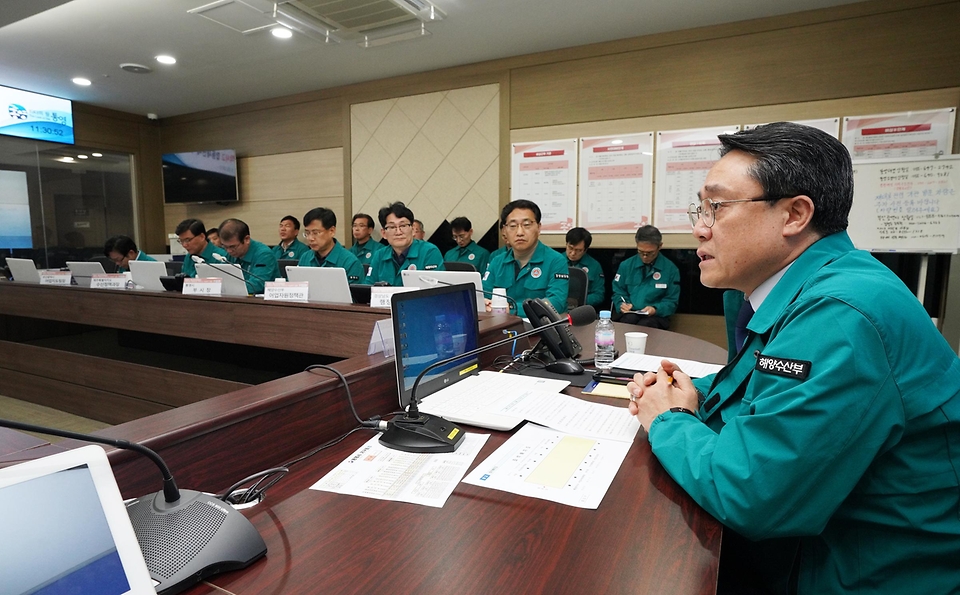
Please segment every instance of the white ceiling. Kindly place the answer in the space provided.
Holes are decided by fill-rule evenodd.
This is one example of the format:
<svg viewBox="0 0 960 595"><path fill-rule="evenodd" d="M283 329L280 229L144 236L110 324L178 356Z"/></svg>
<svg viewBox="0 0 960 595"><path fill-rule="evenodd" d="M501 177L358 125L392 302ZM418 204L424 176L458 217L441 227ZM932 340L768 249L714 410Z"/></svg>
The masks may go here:
<svg viewBox="0 0 960 595"><path fill-rule="evenodd" d="M154 113L164 117L393 76L549 50L851 3L856 0L433 0L446 15L444 21L428 24L430 36L368 49L351 42L327 45L297 34L283 41L262 30L247 36L187 11L211 0L0 0L0 84L138 114ZM127 61L152 67L151 74L131 74L118 68ZM157 54L171 54L179 60L175 66L165 66L153 60ZM77 87L70 80L78 75L94 81L90 87Z"/></svg>

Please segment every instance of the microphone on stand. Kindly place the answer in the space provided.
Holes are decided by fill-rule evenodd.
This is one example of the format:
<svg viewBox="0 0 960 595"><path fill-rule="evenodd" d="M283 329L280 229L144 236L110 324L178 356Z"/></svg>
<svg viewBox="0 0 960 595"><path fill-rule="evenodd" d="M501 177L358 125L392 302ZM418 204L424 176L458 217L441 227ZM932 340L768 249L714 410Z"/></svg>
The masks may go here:
<svg viewBox="0 0 960 595"><path fill-rule="evenodd" d="M222 572L244 568L265 555L266 545L258 531L246 517L228 504L211 495L192 490L179 490L169 468L156 452L138 443L0 419L0 427L46 434L83 441L104 444L120 449L135 451L150 459L162 472L163 490L138 498L127 504L127 510L150 575L157 583L155 587L158 595L173 595L211 576Z"/></svg>
<svg viewBox="0 0 960 595"><path fill-rule="evenodd" d="M273 279L266 279L258 275L248 268L244 268L240 263L234 263L230 262L227 258L222 255L218 253L214 253L213 256L219 263L226 264L231 264L241 270L242 273L248 274L264 282L273 281Z"/></svg>
<svg viewBox="0 0 960 595"><path fill-rule="evenodd" d="M379 439L380 443L389 448L406 452L419 453L453 452L463 441L465 434L456 424L441 417L428 415L420 412L418 408L417 389L422 379L429 371L511 343L516 340L538 334L545 330L564 325L583 326L596 321L597 316L595 310L590 306L580 306L570 311L567 316L531 330L433 363L425 367L417 376L412 386L410 402L404 415L396 417L385 423L386 429Z"/></svg>

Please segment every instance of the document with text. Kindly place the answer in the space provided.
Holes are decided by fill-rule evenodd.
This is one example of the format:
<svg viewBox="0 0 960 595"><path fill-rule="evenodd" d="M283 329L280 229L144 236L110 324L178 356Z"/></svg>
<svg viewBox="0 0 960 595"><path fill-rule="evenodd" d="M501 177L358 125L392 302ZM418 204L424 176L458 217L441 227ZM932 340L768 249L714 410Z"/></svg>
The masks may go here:
<svg viewBox="0 0 960 595"><path fill-rule="evenodd" d="M522 398L508 401L495 412L501 414L524 419L560 431L586 437L632 442L640 428L637 418L631 415L625 406L616 406L591 402L572 396L531 391Z"/></svg>
<svg viewBox="0 0 960 595"><path fill-rule="evenodd" d="M662 360L666 359L677 364L682 371L692 378L698 378L718 372L722 369L723 365L711 364L692 360L647 354L624 353L612 363L611 368L638 371L655 371L659 369Z"/></svg>

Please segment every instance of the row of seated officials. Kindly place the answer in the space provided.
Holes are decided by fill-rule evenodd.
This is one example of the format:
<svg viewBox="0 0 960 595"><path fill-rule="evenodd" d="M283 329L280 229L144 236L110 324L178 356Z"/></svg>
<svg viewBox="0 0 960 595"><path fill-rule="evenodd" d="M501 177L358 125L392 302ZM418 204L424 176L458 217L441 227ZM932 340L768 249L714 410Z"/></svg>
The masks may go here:
<svg viewBox="0 0 960 595"><path fill-rule="evenodd" d="M279 225L280 242L272 248L250 237L249 225L238 219L227 219L217 228L206 228L202 220L185 219L174 230L188 257L183 260L182 273L189 277L197 276L193 255L207 262L218 262L217 255L243 268L249 294L263 293L264 282L281 276L280 263L316 267L343 267L351 284L402 286L401 270L475 270L481 273L485 293L497 288L505 288L511 311L526 298L546 298L559 313L583 302L600 310L610 306L615 320L658 328L669 328L669 317L676 311L680 290L679 269L661 253L662 237L658 229L650 225L639 228L635 236L637 254L621 263L612 284L612 301L606 302L604 273L599 263L587 253L593 238L582 226L567 231L565 256L540 242L541 210L533 201L515 200L504 207L499 221L505 246L491 253L474 242L472 224L466 217L456 217L450 224L456 246L443 255L435 245L423 239L423 226L403 202L390 203L377 213L385 245L373 240L374 221L371 216L360 212L352 218L353 245L347 249L336 240L337 214L321 206L305 213L302 224L295 216L284 216ZM122 272L129 268L128 260L153 260L127 236L115 236L106 241L104 253Z"/></svg>

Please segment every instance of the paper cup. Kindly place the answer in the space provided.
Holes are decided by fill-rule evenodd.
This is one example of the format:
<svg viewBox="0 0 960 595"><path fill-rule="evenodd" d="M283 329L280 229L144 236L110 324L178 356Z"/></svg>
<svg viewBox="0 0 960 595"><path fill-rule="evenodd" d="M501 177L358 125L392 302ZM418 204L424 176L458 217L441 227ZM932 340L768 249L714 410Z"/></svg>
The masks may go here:
<svg viewBox="0 0 960 595"><path fill-rule="evenodd" d="M640 354L644 354L648 335L643 332L627 332L625 334L626 348L628 353Z"/></svg>
<svg viewBox="0 0 960 595"><path fill-rule="evenodd" d="M494 288L492 294L491 305L493 313L499 313L506 314L509 310L508 302L506 298L506 288Z"/></svg>

